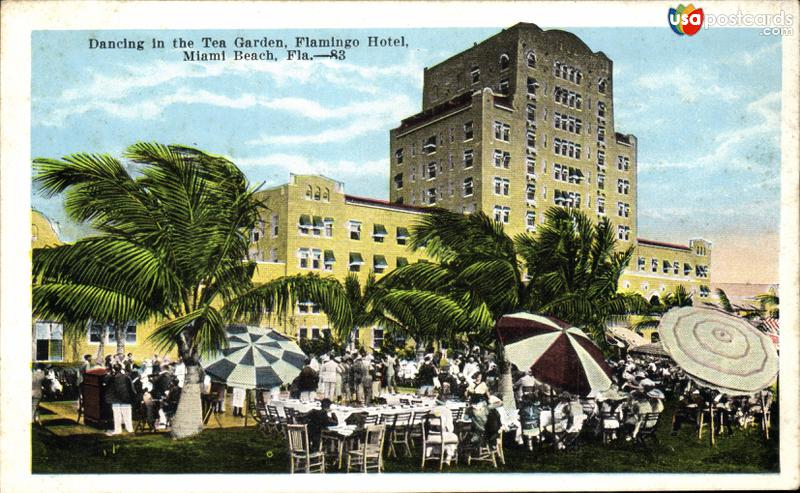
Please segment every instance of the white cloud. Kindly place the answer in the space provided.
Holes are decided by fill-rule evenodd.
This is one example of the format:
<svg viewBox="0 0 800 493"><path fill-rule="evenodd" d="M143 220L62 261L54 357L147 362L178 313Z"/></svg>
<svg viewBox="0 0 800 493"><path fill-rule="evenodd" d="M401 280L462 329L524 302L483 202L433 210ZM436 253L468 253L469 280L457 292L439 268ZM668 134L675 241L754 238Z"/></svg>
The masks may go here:
<svg viewBox="0 0 800 493"><path fill-rule="evenodd" d="M715 77L708 72L690 72L680 67L669 71L644 75L635 80L633 84L650 91L664 91L666 96L676 96L682 101L688 103L696 102L703 98L716 98L725 101L732 101L740 98L740 93L732 88L721 86Z"/></svg>
<svg viewBox="0 0 800 493"><path fill-rule="evenodd" d="M721 63L728 65L739 66L743 65L747 66L751 66L756 62L764 59L764 58L780 52L781 42L777 42L762 47L756 50L744 50L735 52L725 58L720 60Z"/></svg>
<svg viewBox="0 0 800 493"><path fill-rule="evenodd" d="M300 174L322 174L333 178L345 174L356 174L366 176L382 176L388 174L389 166L388 158L358 162L347 160L332 161L314 160L304 155L275 153L259 156L232 158L233 162L240 166L261 168L266 167L276 167L289 173Z"/></svg>
<svg viewBox="0 0 800 493"><path fill-rule="evenodd" d="M756 100L749 103L745 108L747 113L752 116L755 121L745 126L717 133L713 139L713 150L692 160L674 161L639 162L639 169L648 171L673 169L744 170L750 170L761 167L763 163L754 162L751 157L747 156L742 147L752 143L760 143L767 137L778 138L780 126L780 108L781 96L780 91L765 94Z"/></svg>

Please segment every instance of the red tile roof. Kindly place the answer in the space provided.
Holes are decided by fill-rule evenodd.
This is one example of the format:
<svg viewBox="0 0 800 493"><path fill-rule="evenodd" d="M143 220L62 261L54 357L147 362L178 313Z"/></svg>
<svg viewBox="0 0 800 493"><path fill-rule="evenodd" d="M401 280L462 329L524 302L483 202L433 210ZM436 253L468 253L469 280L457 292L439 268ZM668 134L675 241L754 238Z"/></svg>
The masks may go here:
<svg viewBox="0 0 800 493"><path fill-rule="evenodd" d="M645 239L641 238L637 238L638 243L644 245L655 246L660 247L664 247L689 251L692 249L687 246L669 243L650 240Z"/></svg>
<svg viewBox="0 0 800 493"><path fill-rule="evenodd" d="M406 210L416 212L430 212L429 208L418 206L405 204L401 204L383 200L365 197L350 195L345 195L345 201L350 202L387 207Z"/></svg>

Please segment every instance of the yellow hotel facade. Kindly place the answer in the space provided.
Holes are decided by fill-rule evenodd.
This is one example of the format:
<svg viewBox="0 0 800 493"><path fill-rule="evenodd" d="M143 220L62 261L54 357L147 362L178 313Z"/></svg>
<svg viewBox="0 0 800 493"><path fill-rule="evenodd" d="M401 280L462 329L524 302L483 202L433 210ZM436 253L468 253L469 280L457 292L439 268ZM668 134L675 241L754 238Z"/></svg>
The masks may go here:
<svg viewBox="0 0 800 493"><path fill-rule="evenodd" d="M399 266L424 259L424 252L412 252L408 246L410 229L428 207L435 206L466 213L480 210L502 223L509 234L535 232L549 207L579 208L592 218L609 217L621 248L635 247L634 258L620 280L619 289L662 298L681 284L698 300L709 296L711 242L695 238L686 246L638 238L637 138L614 130L613 63L603 52L594 52L572 33L558 30L545 31L532 24L517 24L424 71L422 111L403 120L389 135L389 201L346 195L343 183L319 175L291 175L288 183L259 192L268 209L251 235L250 258L257 261L256 283L286 275L313 273L342 279L354 272L363 284L371 271L379 278ZM262 322L296 338L318 338L330 329L326 317L312 304L302 303L286 318ZM154 354L146 339L156 322L130 326L126 349L140 359ZM91 327L85 341L74 342L72 354L95 353L101 327ZM361 327L357 337L367 348L379 346L384 335L380 327ZM46 342L59 330L40 327L37 357L59 359ZM34 229L46 230L47 220L34 214ZM42 245L47 233L34 234L34 245Z"/></svg>

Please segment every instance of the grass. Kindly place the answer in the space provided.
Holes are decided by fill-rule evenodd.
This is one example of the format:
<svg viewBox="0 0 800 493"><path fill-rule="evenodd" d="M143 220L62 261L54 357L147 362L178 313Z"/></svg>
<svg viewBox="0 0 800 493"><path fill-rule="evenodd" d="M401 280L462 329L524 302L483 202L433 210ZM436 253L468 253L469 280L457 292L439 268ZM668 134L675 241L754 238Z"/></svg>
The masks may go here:
<svg viewBox="0 0 800 493"><path fill-rule="evenodd" d="M265 438L253 428L208 429L192 439L176 441L161 433L118 437L95 435L56 436L35 425L32 432L33 455L31 472L52 474L135 473L288 473L288 460L283 440L273 437ZM692 426L686 426L675 438L669 434L669 419L662 419L658 434L659 444L650 443L645 447L627 442L619 442L606 445L585 440L576 449L558 452L546 447L532 451L509 445L505 447L507 464L498 469L505 472L576 472L757 473L778 472L778 429L774 429L769 441L765 441L756 428L747 433L737 430L730 436L719 438L716 448L710 448L706 436L700 442ZM421 472L418 452L414 458L386 459L386 472ZM487 464L445 466L445 471L460 472L488 472L494 470ZM671 410L667 409L664 418L671 418Z"/></svg>

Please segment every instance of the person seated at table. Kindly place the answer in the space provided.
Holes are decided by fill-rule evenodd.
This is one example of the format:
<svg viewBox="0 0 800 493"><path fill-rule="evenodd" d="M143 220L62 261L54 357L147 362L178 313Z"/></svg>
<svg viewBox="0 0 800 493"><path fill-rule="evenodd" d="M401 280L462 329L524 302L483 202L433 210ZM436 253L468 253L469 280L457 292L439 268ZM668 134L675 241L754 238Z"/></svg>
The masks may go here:
<svg viewBox="0 0 800 493"><path fill-rule="evenodd" d="M647 413L653 412L649 399L646 393L640 389L635 389L631 394L631 400L629 403L623 426L626 442L636 437L638 429Z"/></svg>
<svg viewBox="0 0 800 493"><path fill-rule="evenodd" d="M312 451L320 450L320 444L322 431L332 426L336 426L338 423L336 416L330 411L331 403L331 399L325 398L321 400L321 409L311 409L306 415L305 422L307 426L310 447Z"/></svg>
<svg viewBox="0 0 800 493"><path fill-rule="evenodd" d="M673 418L672 430L671 435L677 435L683 423L688 421L698 423L699 414L705 407L705 402L699 390L695 389L679 397L679 406Z"/></svg>
<svg viewBox="0 0 800 493"><path fill-rule="evenodd" d="M493 397L492 402L482 401L468 406L466 412L471 421L471 428L468 436L466 445L474 447L480 445L481 443L492 444L496 442L502 427L501 418L498 409L503 404L498 398Z"/></svg>
<svg viewBox="0 0 800 493"><path fill-rule="evenodd" d="M472 382L467 389L467 396L470 403L477 403L483 401L488 403L489 395L488 387L483 380L483 374L480 372L476 372L472 377Z"/></svg>

